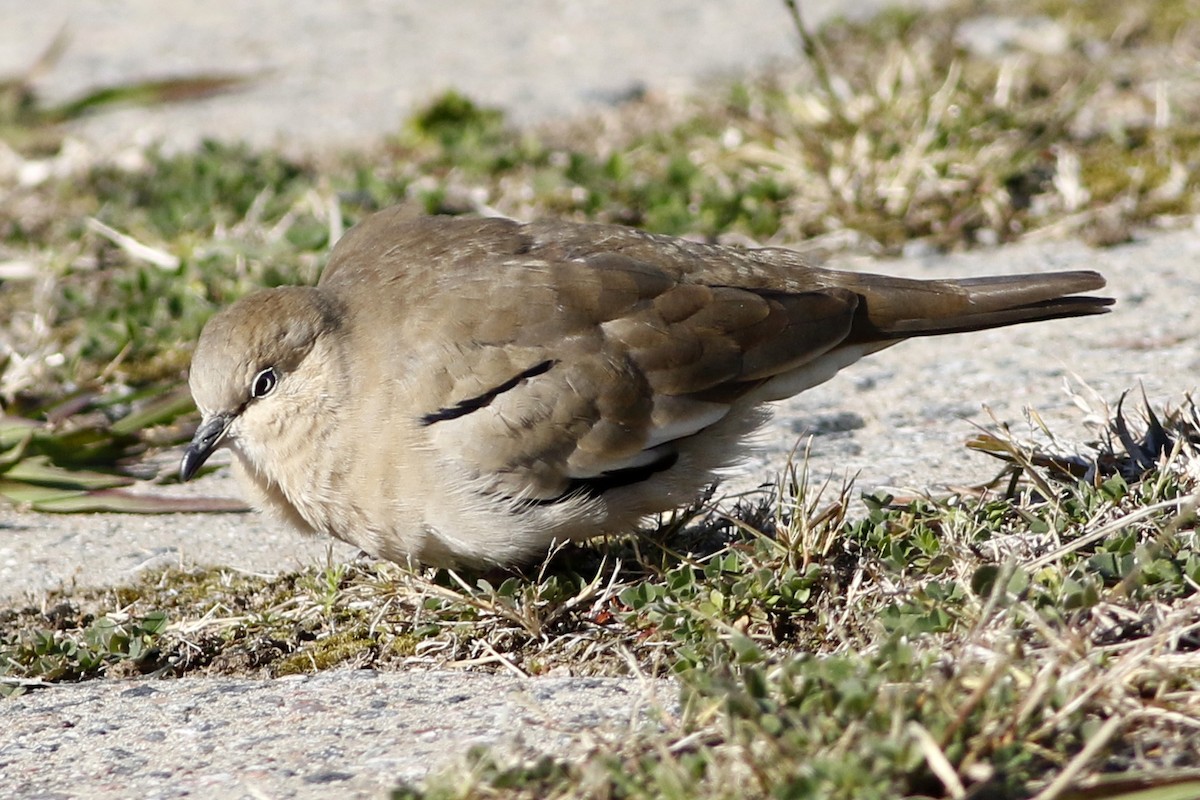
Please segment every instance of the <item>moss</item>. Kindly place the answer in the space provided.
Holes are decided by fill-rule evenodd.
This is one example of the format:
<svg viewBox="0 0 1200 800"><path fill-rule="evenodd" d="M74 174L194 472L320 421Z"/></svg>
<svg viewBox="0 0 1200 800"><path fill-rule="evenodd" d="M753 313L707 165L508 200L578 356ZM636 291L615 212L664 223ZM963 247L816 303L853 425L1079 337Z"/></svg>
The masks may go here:
<svg viewBox="0 0 1200 800"><path fill-rule="evenodd" d="M381 645L377 638L368 636L363 628L354 626L330 633L302 646L294 652L278 661L272 668L272 673L277 676L312 673L352 664L364 663L373 660Z"/></svg>
<svg viewBox="0 0 1200 800"><path fill-rule="evenodd" d="M1182 132L1178 135L1145 134L1146 145L1108 139L1092 143L1081 162L1081 182L1098 204L1110 203L1121 197L1136 205L1135 219L1148 219L1157 214L1185 214L1200 211L1197 200L1200 189L1200 180L1196 176L1195 165L1200 164L1200 137L1190 133ZM1170 192L1164 192L1165 188L1180 177L1176 172L1182 172L1183 181Z"/></svg>
<svg viewBox="0 0 1200 800"><path fill-rule="evenodd" d="M402 634L391 638L387 646L389 655L401 659L412 657L417 653L417 647L423 639L415 634Z"/></svg>
<svg viewBox="0 0 1200 800"><path fill-rule="evenodd" d="M1008 14L1043 14L1063 21L1078 29L1089 38L1109 40L1121 33L1127 42L1149 45L1171 44L1187 27L1195 28L1200 20L1200 3L1195 0L1154 0L1150 2L1129 2L1122 0L1024 0L999 6Z"/></svg>

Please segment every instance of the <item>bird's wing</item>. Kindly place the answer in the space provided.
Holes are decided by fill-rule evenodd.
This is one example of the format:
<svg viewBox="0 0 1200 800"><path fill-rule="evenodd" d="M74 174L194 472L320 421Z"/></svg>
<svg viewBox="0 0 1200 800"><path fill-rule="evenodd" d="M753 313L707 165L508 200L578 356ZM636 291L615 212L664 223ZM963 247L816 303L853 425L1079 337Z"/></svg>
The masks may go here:
<svg viewBox="0 0 1200 800"><path fill-rule="evenodd" d="M681 282L658 267L620 255L599 254L565 261L518 259L453 276L455 286L414 308L407 321L418 352L411 353L410 396L417 400L417 422L440 457L451 457L495 494L531 502L547 502L582 491L594 492L640 480L675 463L676 443L722 420L739 397L774 376L791 371L837 346L849 332L859 297L843 289L788 293Z"/></svg>

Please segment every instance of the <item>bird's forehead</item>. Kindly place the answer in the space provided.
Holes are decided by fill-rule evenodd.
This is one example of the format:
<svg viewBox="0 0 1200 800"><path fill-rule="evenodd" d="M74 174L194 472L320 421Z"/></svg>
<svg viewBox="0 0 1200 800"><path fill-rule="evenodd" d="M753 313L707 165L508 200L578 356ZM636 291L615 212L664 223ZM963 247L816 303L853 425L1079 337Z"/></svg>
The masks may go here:
<svg viewBox="0 0 1200 800"><path fill-rule="evenodd" d="M265 291L243 298L210 319L203 329L193 356L189 384L198 406L209 411L236 409L245 401L251 379L261 369L271 365L286 370L305 355L324 326L324 316L312 290L292 287Z"/></svg>
<svg viewBox="0 0 1200 800"><path fill-rule="evenodd" d="M231 410L241 404L248 369L250 350L246 343L210 335L210 328L205 328L192 359L189 383L193 396L199 408L205 411Z"/></svg>
<svg viewBox="0 0 1200 800"><path fill-rule="evenodd" d="M234 401L239 402L245 391L247 376L260 363L271 359L273 349L277 349L286 325L286 318L260 303L239 302L216 315L204 327L193 356L189 383L198 405L219 409L227 408Z"/></svg>

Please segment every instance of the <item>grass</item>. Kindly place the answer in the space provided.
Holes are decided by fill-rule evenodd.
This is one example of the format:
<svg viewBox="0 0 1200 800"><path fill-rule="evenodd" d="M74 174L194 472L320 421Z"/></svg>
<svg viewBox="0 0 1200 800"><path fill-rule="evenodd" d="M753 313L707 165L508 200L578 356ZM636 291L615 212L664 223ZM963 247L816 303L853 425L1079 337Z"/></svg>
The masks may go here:
<svg viewBox="0 0 1200 800"><path fill-rule="evenodd" d="M397 790L397 797L1138 797L1147 800L1197 796L1198 659L1197 416L1187 403L1137 426L1115 411L1093 440L1046 453L996 430L973 446L1005 460L1005 478L990 489L946 498L867 498L866 514L850 515L852 492L819 493L797 464L771 493L719 512L700 502L645 535L565 548L532 572L473 576L360 561L265 577L225 568L147 573L137 585L57 593L0 608L0 687L21 692L54 681L197 674L277 676L336 668L410 669L449 666L537 674L674 676L683 692L679 718L598 748L582 762L474 753L467 766ZM1074 3L1021 0L1021 14L1047 14L1066 36L1063 49L1046 55L1017 47L993 56L961 47L961 32L984 12L1013 13L1014 5L961 4L936 13L892 12L866 25L833 23L805 41L809 67L748 80L686 101L649 97L590 119L516 131L500 115L452 92L419 111L398 134L372 151L293 158L216 142L177 156L151 150L120 162L81 156L64 136L63 121L102 108L103 96L55 109L41 109L27 79L0 84L0 220L0 400L0 495L39 510L171 510L120 494L130 478L148 477L146 455L186 440L196 420L180 389L196 334L213 311L258 286L313 282L339 233L374 209L399 202L416 213L489 213L614 221L687 236L887 253L987 246L1024 237L1079 235L1100 246L1125 240L1134 226L1174 226L1200 212L1200 92L1188 68L1200 46L1195 0ZM180 90L221 90L226 84L203 77ZM121 98L166 99L164 87Z"/></svg>
<svg viewBox="0 0 1200 800"><path fill-rule="evenodd" d="M1119 415L1089 441L1052 454L995 432L985 443L1008 462L994 489L944 498L872 498L865 518L846 518L846 491L832 497L810 486L799 464L786 475L777 492L731 515L699 505L646 535L566 548L531 573L470 576L364 561L263 577L222 569L149 573L137 585L90 592L50 593L41 604L4 610L0 666L10 691L59 680L183 674L280 676L336 668L416 669L447 665L521 673L674 676L681 686L683 712L667 725L602 745L581 763L476 753L468 769L448 770L423 787L397 790L405 797L734 797L1066 796L1064 789L1120 798L1137 786L1200 785L1192 739L1200 702L1199 628L1200 539L1196 532L1200 417L1192 404L1136 424Z"/></svg>

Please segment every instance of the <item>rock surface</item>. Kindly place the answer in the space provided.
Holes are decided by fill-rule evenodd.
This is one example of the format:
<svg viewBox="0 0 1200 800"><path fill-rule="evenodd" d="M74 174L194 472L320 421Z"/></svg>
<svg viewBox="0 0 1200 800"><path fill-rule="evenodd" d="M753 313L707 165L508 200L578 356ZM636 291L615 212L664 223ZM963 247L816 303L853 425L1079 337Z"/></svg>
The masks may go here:
<svg viewBox="0 0 1200 800"><path fill-rule="evenodd" d="M532 680L464 672L382 674L364 670L291 677L268 682L196 678L165 682L99 682L55 688L3 701L5 732L0 738L0 795L11 797L167 798L186 797L383 797L401 780L412 780L479 744L508 750L532 743L545 752L565 756L582 753L590 743L669 719L675 691L668 683L596 678L543 678Z"/></svg>

